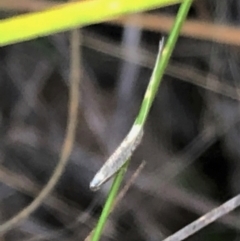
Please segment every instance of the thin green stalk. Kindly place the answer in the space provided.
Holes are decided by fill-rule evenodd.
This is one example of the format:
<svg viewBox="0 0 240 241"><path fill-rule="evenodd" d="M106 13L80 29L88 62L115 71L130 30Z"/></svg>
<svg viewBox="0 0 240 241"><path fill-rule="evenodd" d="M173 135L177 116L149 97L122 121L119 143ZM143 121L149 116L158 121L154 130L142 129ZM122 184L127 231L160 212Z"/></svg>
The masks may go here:
<svg viewBox="0 0 240 241"><path fill-rule="evenodd" d="M165 71L179 35L181 29L190 8L193 0L184 0L180 7L176 17L176 19L170 34L167 40L167 42L162 52L158 54L154 69L148 86L138 115L133 125L138 125L143 126L145 123L147 118L154 99L158 90L160 84ZM100 239L103 229L108 217L112 207L117 194L119 188L121 184L125 170L129 163L129 161L127 161L117 174L113 183L106 202L103 210L91 240L93 241L97 241Z"/></svg>
<svg viewBox="0 0 240 241"><path fill-rule="evenodd" d="M154 99L158 90L158 88L161 82L165 71L179 35L181 28L187 16L190 7L193 0L184 0L184 1L181 5L179 10L174 24L167 41L165 46L162 52L161 56L158 56L156 62L150 81L147 89L141 106L140 111L136 119L135 124L137 124L144 125L151 107Z"/></svg>
<svg viewBox="0 0 240 241"><path fill-rule="evenodd" d="M123 178L128 166L129 162L128 160L124 165L119 171L115 178L111 188L107 199L98 222L98 224L95 229L93 233L93 235L91 241L98 241L101 236L104 226L113 206L117 194Z"/></svg>
<svg viewBox="0 0 240 241"><path fill-rule="evenodd" d="M40 12L29 13L6 19L0 21L0 46L2 46L24 41L72 29L77 27L81 27L105 21L126 14L149 10L174 4L181 2L183 0L140 0L136 1L122 0L88 0L90 1L75 2L63 4Z"/></svg>

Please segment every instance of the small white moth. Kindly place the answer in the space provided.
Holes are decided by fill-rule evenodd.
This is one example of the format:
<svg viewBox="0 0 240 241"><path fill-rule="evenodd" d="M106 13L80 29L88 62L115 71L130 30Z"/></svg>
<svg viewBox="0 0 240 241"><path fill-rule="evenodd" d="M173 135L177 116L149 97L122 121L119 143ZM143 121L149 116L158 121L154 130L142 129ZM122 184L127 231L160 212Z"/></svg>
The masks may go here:
<svg viewBox="0 0 240 241"><path fill-rule="evenodd" d="M143 135L143 129L142 125L135 124L119 146L115 151L109 158L102 167L97 173L94 177L90 184L90 189L94 191L98 190L101 186L103 184L111 178L126 162L131 156L134 151L140 143L142 139Z"/></svg>

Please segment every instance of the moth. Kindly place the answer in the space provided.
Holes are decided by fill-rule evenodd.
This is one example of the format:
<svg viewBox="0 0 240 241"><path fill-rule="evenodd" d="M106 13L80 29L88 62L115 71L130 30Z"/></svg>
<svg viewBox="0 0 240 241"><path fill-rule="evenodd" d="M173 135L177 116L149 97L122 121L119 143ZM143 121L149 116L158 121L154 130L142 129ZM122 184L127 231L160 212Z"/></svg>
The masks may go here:
<svg viewBox="0 0 240 241"><path fill-rule="evenodd" d="M92 180L90 184L90 189L94 191L98 190L101 186L103 184L111 178L126 162L131 156L140 143L142 139L143 135L143 129L142 125L136 124L135 124L127 135L122 142L115 151L109 158L102 167L97 173Z"/></svg>

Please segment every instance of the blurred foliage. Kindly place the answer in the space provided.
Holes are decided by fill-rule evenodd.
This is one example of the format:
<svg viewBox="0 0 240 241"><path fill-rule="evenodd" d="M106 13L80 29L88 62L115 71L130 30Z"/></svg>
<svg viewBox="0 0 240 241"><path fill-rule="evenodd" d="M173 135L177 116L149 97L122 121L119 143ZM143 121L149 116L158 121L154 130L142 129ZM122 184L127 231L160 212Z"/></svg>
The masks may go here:
<svg viewBox="0 0 240 241"><path fill-rule="evenodd" d="M239 192L239 105L239 47L228 44L222 44L211 41L182 37L177 44L173 57L152 110L146 127L144 140L132 160L126 181L130 178L143 159L148 163L110 218L102 240L159 240L189 223ZM127 133L137 112L149 79L160 36L167 33L149 31L140 27L136 29L126 25L122 26L105 23L82 28L82 71L81 96L77 137L69 165L53 193L46 200L43 205L20 226L5 235L5 240L84 240L95 225L105 199L107 188L98 193L90 193L88 185L94 174ZM28 204L44 186L56 165L64 136L66 125L69 79L69 33L63 33L0 48L0 122L1 126L0 153L1 158L0 175L0 192L1 224ZM240 5L238 0L208 1L196 1L190 12L192 18L200 22L207 21L216 25L234 25L238 29ZM239 240L239 212L234 212L186 240ZM150 12L160 17L164 14L176 14L176 6ZM132 43L127 41L134 33L137 35ZM13 14L9 9L3 16L16 14L16 8Z"/></svg>

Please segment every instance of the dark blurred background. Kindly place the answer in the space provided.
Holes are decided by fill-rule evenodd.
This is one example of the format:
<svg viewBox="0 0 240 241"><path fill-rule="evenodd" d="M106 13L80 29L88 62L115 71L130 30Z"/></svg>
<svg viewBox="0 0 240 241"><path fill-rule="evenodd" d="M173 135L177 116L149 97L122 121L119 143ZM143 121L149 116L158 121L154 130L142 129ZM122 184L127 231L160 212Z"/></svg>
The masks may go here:
<svg viewBox="0 0 240 241"><path fill-rule="evenodd" d="M240 2L236 0L195 0L188 17L193 22L182 33L148 118L143 141L133 157L124 182L126 184L144 159L146 165L109 218L102 240L149 241L159 241L240 192L240 104L240 79ZM105 200L110 183L96 193L89 190L89 183L96 172L125 136L134 121L147 86L157 53L159 40L168 34L167 25L177 11L178 5L166 8L132 16L137 26L130 26L131 18L126 18L81 29L81 65L79 69L81 73L79 112L75 144L68 164L54 191L49 195L38 209L27 218L22 224L6 233L0 240L32 240L84 240L95 225ZM0 48L0 219L2 223L12 217L31 202L48 181L58 162L66 130L67 112L69 93L70 33L68 32ZM240 240L240 213L236 210L186 240L192 241L203 240ZM0 4L0 18L2 19L22 13L44 9L58 2L35 0L10 1L2 0Z"/></svg>

